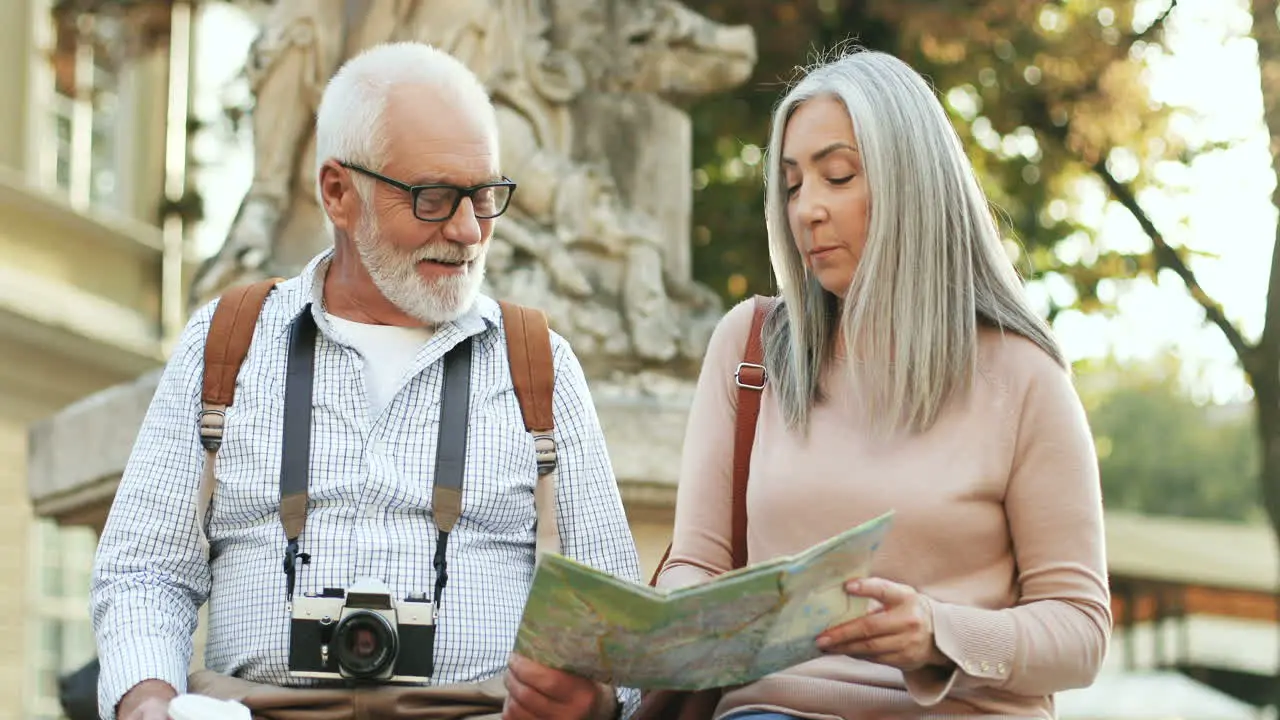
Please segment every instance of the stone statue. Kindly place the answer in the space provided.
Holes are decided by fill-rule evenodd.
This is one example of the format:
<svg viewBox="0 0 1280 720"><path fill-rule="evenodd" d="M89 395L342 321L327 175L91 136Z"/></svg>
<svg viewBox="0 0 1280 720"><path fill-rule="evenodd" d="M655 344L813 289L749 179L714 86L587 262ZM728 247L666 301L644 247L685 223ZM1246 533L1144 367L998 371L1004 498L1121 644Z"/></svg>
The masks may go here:
<svg viewBox="0 0 1280 720"><path fill-rule="evenodd" d="M662 367L687 376L695 368L722 308L713 293L693 281L690 270L691 158L689 118L674 102L730 88L746 80L755 62L755 38L749 27L724 27L671 0L293 0L275 4L251 53L250 78L254 95L255 174L223 248L200 269L192 292L196 301L205 300L230 283L270 274L289 275L329 242L314 188L312 119L325 81L348 56L379 42L416 39L450 51L474 70L491 93L498 111L502 171L520 183L511 208L497 226L490 254L489 293L546 309L556 330L570 339L589 374Z"/></svg>

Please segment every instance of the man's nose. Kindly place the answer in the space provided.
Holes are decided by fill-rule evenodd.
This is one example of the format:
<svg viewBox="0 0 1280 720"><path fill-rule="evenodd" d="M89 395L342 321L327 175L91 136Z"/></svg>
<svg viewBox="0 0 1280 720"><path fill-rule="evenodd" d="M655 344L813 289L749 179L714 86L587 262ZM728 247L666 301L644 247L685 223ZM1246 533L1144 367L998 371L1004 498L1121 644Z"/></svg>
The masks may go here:
<svg viewBox="0 0 1280 720"><path fill-rule="evenodd" d="M454 214L446 223L444 234L447 240L461 244L468 245L479 243L482 238L481 228L474 212L474 207L470 198L462 198Z"/></svg>

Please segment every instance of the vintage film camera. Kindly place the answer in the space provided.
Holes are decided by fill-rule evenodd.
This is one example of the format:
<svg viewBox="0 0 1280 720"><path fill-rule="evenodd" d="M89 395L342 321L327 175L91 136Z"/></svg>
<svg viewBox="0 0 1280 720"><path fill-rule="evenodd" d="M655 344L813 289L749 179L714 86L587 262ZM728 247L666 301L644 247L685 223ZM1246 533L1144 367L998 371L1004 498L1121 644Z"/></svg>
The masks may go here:
<svg viewBox="0 0 1280 720"><path fill-rule="evenodd" d="M433 602L424 594L410 595L399 601L393 600L390 589L377 579L364 578L355 582L347 590L327 588L320 594L305 594L293 600L288 668L292 676L386 683L428 681L432 675L435 609Z"/></svg>

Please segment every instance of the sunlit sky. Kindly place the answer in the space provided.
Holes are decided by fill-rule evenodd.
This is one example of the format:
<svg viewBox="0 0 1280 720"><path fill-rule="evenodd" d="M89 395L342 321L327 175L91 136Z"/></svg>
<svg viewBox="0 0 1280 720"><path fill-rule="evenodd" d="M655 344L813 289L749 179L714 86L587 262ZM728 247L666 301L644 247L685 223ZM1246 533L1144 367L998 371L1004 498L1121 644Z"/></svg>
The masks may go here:
<svg viewBox="0 0 1280 720"><path fill-rule="evenodd" d="M1197 251L1190 264L1202 284L1251 340L1260 332L1270 256L1276 230L1276 212L1269 201L1275 179L1270 167L1267 133L1262 122L1256 47L1247 35L1251 21L1244 3L1237 0L1182 0L1170 21L1169 52L1149 56L1151 94L1159 101L1187 110L1172 129L1193 143L1234 141L1233 147L1200 157L1189 167L1175 165L1159 170L1159 180L1171 189L1144 194L1140 200L1170 242ZM1060 316L1055 327L1073 360L1107 355L1138 360L1172 352L1182 358L1187 386L1198 397L1223 403L1250 397L1229 345L1216 328L1203 324L1203 313L1176 277L1166 271L1155 284L1146 281L1101 289L1116 301L1114 317L1067 312ZM241 9L223 4L205 4L199 28L195 112L199 118L216 119L224 102L247 93L239 74L257 26ZM252 175L252 156L247 137L235 139L226 134L201 138L193 150L202 166L196 178L205 195L206 219L196 231L195 250L202 255L214 252L223 239ZM1079 218L1100 230L1102 244L1113 249L1144 250L1150 244L1127 211L1106 199L1100 187L1080 188ZM1071 299L1070 288L1051 284L1031 288L1038 303L1050 292L1062 302ZM1167 0L1143 0L1139 15L1148 19L1164 8ZM1063 253L1088 253L1088 247L1066 248ZM1120 175L1126 171L1122 161L1115 168Z"/></svg>

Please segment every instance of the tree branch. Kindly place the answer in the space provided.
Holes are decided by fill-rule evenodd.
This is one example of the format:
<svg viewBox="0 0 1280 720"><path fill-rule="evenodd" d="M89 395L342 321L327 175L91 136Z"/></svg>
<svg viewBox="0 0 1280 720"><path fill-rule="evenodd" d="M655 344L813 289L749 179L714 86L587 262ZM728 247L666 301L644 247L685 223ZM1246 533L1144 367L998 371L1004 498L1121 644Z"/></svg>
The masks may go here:
<svg viewBox="0 0 1280 720"><path fill-rule="evenodd" d="M1127 44L1130 47L1137 42L1146 40L1152 35L1162 29L1168 19L1177 6L1179 0L1170 0L1169 4L1165 9L1153 22L1140 32L1132 35L1129 38Z"/></svg>
<svg viewBox="0 0 1280 720"><path fill-rule="evenodd" d="M1219 328L1237 355L1240 362L1247 372L1251 372L1255 348L1246 340L1241 332L1226 316L1221 305L1207 294L1190 268L1168 243L1149 215L1137 201L1136 194L1129 185L1118 180L1106 165L1106 153L1101 153L1098 159L1088 165L1107 187L1113 198L1129 211L1152 243L1152 255L1159 267L1170 269L1183 281L1193 299L1205 310L1207 319ZM1127 55L1134 44L1147 39L1161 29L1177 6L1177 0L1170 0L1169 5L1153 22L1140 32L1129 34L1119 43L1117 60ZM1040 130L1057 141L1070 153L1070 122L1059 127L1051 121L1045 98L1041 97L1036 118ZM1072 100L1097 90L1098 77L1072 95ZM1280 257L1279 252L1273 262L1273 289L1280 282L1274 279ZM1278 0L1255 0L1270 4L1273 13ZM1280 303L1280 291L1272 293L1271 297ZM1280 46L1280 31L1276 42ZM1275 316L1280 323L1280 311ZM1268 321L1272 318L1272 313L1268 312ZM1280 185L1276 190L1280 198Z"/></svg>
<svg viewBox="0 0 1280 720"><path fill-rule="evenodd" d="M1246 341L1237 327L1226 317L1221 305L1212 299L1201 286L1192 270L1166 241L1150 217L1137 201L1135 194L1127 184L1118 180L1106 165L1105 160L1100 160L1092 166L1093 171L1103 180L1114 198L1132 214L1153 244L1153 255L1158 265L1171 270L1181 278L1193 298L1205 310L1207 318L1221 330L1243 365L1248 370L1254 348Z"/></svg>
<svg viewBox="0 0 1280 720"><path fill-rule="evenodd" d="M1251 33L1257 44L1265 124L1271 140L1270 147L1272 166L1278 182L1272 196L1273 205L1280 209L1280 25L1277 21L1277 0L1252 0L1253 25ZM1277 225L1269 278L1263 330L1259 344L1270 358L1280 358L1280 225Z"/></svg>

